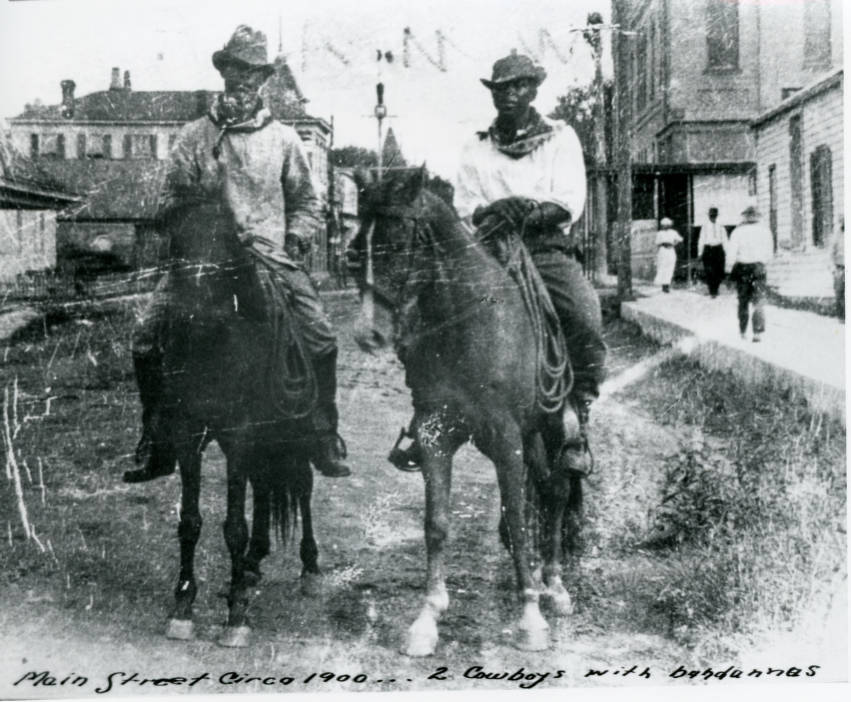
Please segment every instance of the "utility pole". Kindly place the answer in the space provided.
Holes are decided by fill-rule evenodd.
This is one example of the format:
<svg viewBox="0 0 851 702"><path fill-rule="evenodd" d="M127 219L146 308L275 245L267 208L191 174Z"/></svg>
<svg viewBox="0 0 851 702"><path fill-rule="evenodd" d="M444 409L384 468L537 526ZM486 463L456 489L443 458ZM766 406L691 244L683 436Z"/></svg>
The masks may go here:
<svg viewBox="0 0 851 702"><path fill-rule="evenodd" d="M588 29L582 34L591 48L595 64L594 89L595 96L593 111L595 153L593 157L596 173L593 187L595 192L592 201L597 203L596 211L593 213L596 237L594 244L594 274L598 280L603 280L608 274L607 235L609 219L608 212L608 163L605 139L605 101L602 66L602 56L603 52L601 30L604 25L602 15L596 11L588 14L586 21Z"/></svg>
<svg viewBox="0 0 851 702"><path fill-rule="evenodd" d="M376 87L377 104L374 109L374 114L376 118L378 134L377 155L377 173L379 180L382 176L383 164L383 121L387 115L387 109L384 103L384 86L383 82L377 82Z"/></svg>
<svg viewBox="0 0 851 702"><path fill-rule="evenodd" d="M629 10L628 0L613 0L613 24L619 28L612 34L615 45L616 101L617 105L615 169L617 173L618 195L618 220L617 235L618 259L618 296L621 301L633 299L631 263L632 189L632 167L631 152L632 130L632 93L628 68L631 57L631 33L624 31Z"/></svg>

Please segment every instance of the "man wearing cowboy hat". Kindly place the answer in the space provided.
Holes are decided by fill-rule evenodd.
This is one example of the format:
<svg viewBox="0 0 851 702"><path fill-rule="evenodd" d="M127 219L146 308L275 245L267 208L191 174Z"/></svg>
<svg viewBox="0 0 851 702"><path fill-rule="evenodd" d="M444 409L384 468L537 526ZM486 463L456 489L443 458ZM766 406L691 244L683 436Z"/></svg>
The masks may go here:
<svg viewBox="0 0 851 702"><path fill-rule="evenodd" d="M602 337L602 324L599 298L574 257L567 235L571 225L582 213L586 191L584 160L579 140L571 126L544 118L531 106L547 73L529 58L513 52L494 63L491 78L480 81L490 90L497 116L489 128L478 133L463 150L455 183L455 207L460 217L481 232L507 226L510 232L523 232L526 245L548 290L563 327L574 375L574 384L570 399L579 420L581 438L564 447L571 467L584 473L589 470L587 432L589 406L596 397L605 374L606 347ZM415 445L404 452L396 453L398 468L403 459L412 465L420 459Z"/></svg>
<svg viewBox="0 0 851 702"><path fill-rule="evenodd" d="M745 338L750 316L749 306L753 306L752 325L753 331L752 342L759 342L765 329L764 300L766 289L766 265L773 256L773 240L770 230L759 221L760 215L755 206L749 206L742 212L743 222L735 228L730 238L726 252L726 270L736 285L738 301L738 319L741 338Z"/></svg>
<svg viewBox="0 0 851 702"><path fill-rule="evenodd" d="M313 418L316 440L312 460L315 468L328 477L343 477L350 474L337 433L336 386L336 339L315 288L301 263L321 222L321 208L304 148L296 131L274 120L259 96L259 90L276 69L267 60L266 35L241 24L224 47L213 54L212 61L224 79L224 90L205 116L183 127L171 151L160 199L159 216L163 221L171 210L192 201L216 200L222 202L232 214L239 237L251 255L272 271L273 285L280 286L291 303L301 336L312 362L317 382L317 405ZM168 279L165 275L153 297L151 305L133 334L134 363L143 407L143 433L135 457L141 468L124 473L125 482L141 482L172 473L175 461L173 449L160 440L158 428L167 420L156 404L162 381L161 356L161 329L168 313Z"/></svg>

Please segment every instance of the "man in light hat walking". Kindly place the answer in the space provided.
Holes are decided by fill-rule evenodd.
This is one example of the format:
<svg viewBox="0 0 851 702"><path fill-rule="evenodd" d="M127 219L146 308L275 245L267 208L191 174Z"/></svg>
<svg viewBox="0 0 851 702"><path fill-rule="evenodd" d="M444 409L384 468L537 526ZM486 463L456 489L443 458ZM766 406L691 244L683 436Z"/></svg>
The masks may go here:
<svg viewBox="0 0 851 702"><path fill-rule="evenodd" d="M305 151L296 131L274 120L259 96L259 90L276 69L267 61L266 35L241 24L224 47L212 55L212 62L224 79L224 90L205 116L183 127L170 154L158 212L161 222L175 208L193 201L220 200L232 214L240 241L272 272L274 284L282 288L291 305L302 340L311 358L317 382L317 404L312 418L316 437L311 459L316 470L331 478L350 475L337 429L336 388L336 339L313 284L303 267L303 260L321 223L321 208ZM125 473L124 480L131 483L147 481L174 471L174 449L160 438L160 428L168 421L158 404L162 383L162 329L168 314L168 274L161 281L146 312L134 331L133 346L134 363L143 409L143 432L135 457L142 467Z"/></svg>
<svg viewBox="0 0 851 702"><path fill-rule="evenodd" d="M726 270L736 285L738 301L738 316L740 335L745 340L750 316L750 307L753 307L752 320L753 342L759 342L765 329L764 301L766 290L766 265L773 256L773 240L770 230L759 221L760 216L756 207L750 205L742 212L743 222L735 228L728 243L726 254Z"/></svg>
<svg viewBox="0 0 851 702"><path fill-rule="evenodd" d="M564 445L564 455L573 469L585 473L591 471L587 431L590 405L597 396L605 373L606 347L602 337L602 323L599 299L572 253L568 236L570 226L582 213L586 192L584 161L579 140L571 126L544 118L531 106L547 73L528 57L513 53L494 63L490 81L482 78L482 83L490 90L497 115L490 127L478 133L463 150L455 183L455 207L461 218L482 232L506 225L514 233L523 233L525 243L547 288L562 325L574 374L574 384L570 399L580 425L580 439ZM395 451L397 467L410 469L419 459L416 443L405 452Z"/></svg>

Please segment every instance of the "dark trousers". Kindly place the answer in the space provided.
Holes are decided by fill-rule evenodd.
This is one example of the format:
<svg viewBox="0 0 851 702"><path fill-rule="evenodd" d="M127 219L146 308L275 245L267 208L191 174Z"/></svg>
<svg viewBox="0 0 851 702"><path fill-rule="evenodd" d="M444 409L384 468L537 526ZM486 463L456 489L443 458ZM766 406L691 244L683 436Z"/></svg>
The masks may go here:
<svg viewBox="0 0 851 702"><path fill-rule="evenodd" d="M605 377L605 364L607 349L603 340L602 319L599 298L593 287L585 277L579 263L560 249L546 249L532 252L532 258L541 277L546 286L563 328L567 347L574 373L574 386L571 398L580 401L589 401L598 397L600 385Z"/></svg>
<svg viewBox="0 0 851 702"><path fill-rule="evenodd" d="M746 332L750 316L750 306L753 306L752 325L754 334L762 334L765 329L764 302L766 290L766 273L764 263L754 263L748 264L738 263L733 267L732 276L736 283L738 302L738 312L739 328L742 335Z"/></svg>
<svg viewBox="0 0 851 702"><path fill-rule="evenodd" d="M719 288L724 276L725 258L725 252L722 245L715 245L713 246L705 246L702 254L702 258L706 279L710 294L714 296L718 294Z"/></svg>

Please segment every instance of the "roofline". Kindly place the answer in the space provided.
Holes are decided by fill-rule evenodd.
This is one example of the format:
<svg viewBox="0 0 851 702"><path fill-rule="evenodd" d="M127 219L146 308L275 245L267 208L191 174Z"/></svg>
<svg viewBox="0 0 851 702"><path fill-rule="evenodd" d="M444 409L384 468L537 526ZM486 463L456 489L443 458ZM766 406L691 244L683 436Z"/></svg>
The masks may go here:
<svg viewBox="0 0 851 702"><path fill-rule="evenodd" d="M22 184L9 180L4 177L0 177L0 187L10 190L26 194L61 202L71 203L83 201L81 197L59 191L49 190Z"/></svg>
<svg viewBox="0 0 851 702"><path fill-rule="evenodd" d="M780 104L751 120L751 127L755 128L796 107L800 104L835 87L843 80L844 68L838 68L814 83L793 94Z"/></svg>
<svg viewBox="0 0 851 702"><path fill-rule="evenodd" d="M133 126L175 126L179 127L193 120L77 120L73 118L38 119L11 118L7 120L11 125L48 125L55 126L67 124L82 125L88 126L93 125L99 126L106 125Z"/></svg>
<svg viewBox="0 0 851 702"><path fill-rule="evenodd" d="M734 161L729 162L662 163L632 163L632 174L645 175L663 175L686 174L696 175L707 174L747 174L756 168L756 162L750 161ZM612 166L589 167L589 174L602 174L617 175L617 169Z"/></svg>

